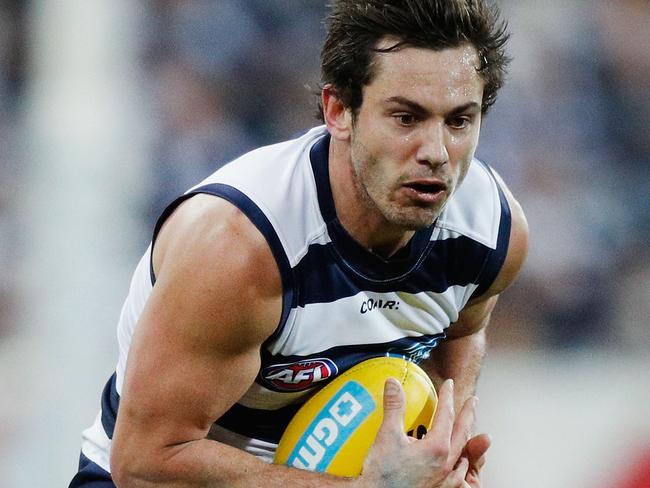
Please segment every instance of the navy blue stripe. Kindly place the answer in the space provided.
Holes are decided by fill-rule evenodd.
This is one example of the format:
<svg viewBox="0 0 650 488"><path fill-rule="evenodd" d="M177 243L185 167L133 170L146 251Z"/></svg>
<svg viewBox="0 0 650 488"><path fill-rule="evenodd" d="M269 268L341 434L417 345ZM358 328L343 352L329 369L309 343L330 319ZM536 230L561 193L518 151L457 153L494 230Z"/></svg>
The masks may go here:
<svg viewBox="0 0 650 488"><path fill-rule="evenodd" d="M156 226L153 239L155 239L166 218L185 200L197 194L207 194L222 198L233 204L247 216L265 238L271 250L279 269L283 290L283 298L282 313L279 324L274 333L269 339L270 341L278 335L287 319L294 303L294 285L293 272L281 242L273 226L261 209L248 197L244 193L229 185L216 183L197 188L175 200L163 213ZM156 282L155 277L151 268L152 283Z"/></svg>
<svg viewBox="0 0 650 488"><path fill-rule="evenodd" d="M248 408L236 403L215 423L226 429L244 436L274 443L279 443L281 437L290 421L303 404L295 404L276 410L264 410Z"/></svg>
<svg viewBox="0 0 650 488"><path fill-rule="evenodd" d="M296 280L299 285L297 304L301 306L311 303L330 303L342 298L353 296L362 291L382 293L394 291L411 293L428 292L442 293L452 286L465 286L472 283L478 283L479 274L490 251L488 247L465 236L436 241L430 241L420 264L407 274L400 277L384 280L374 280L354 272L337 258L332 243L309 246L307 253L294 269Z"/></svg>
<svg viewBox="0 0 650 488"><path fill-rule="evenodd" d="M477 298L487 291L494 282L506 259L509 247L511 228L511 211L506 197L494 175L490 167L484 163L482 163L487 169L491 176L494 180L498 190L501 208L501 213L498 232L496 249L491 251L480 274L479 282L479 286L472 294L471 299Z"/></svg>
<svg viewBox="0 0 650 488"><path fill-rule="evenodd" d="M157 237L163 225L167 219L182 202L195 195L196 193L192 192L192 193L185 194L177 198L170 204L166 207L158 219L153 232L150 259L150 276L152 285L154 285L156 280L153 264L153 247Z"/></svg>
<svg viewBox="0 0 650 488"><path fill-rule="evenodd" d="M319 206L324 221L328 223L336 219L336 212L329 182L328 157L331 135L328 133L316 142L312 147L310 151L310 160L312 164L312 169L316 183Z"/></svg>
<svg viewBox="0 0 650 488"><path fill-rule="evenodd" d="M339 299L355 295L362 291L379 292L399 291L411 293L428 292L442 293L452 286L465 286L475 283L479 288L472 296L478 296L489 288L498 274L507 253L510 229L510 216L508 204L489 166L477 159L478 163L484 166L496 184L501 202L501 212L496 251L465 236L441 241L429 241L433 226L417 231L410 243L396 259L384 260L363 248L349 235L338 221L329 183L328 164L328 151L330 138L327 134L313 145L310 154L312 168L317 185L319 207L328 227L328 232L332 242L325 245L310 245L307 253L295 268L296 280L299 286L297 303L301 306L311 303L330 303Z"/></svg>
<svg viewBox="0 0 650 488"><path fill-rule="evenodd" d="M116 389L116 373L114 373L107 382L103 391L101 399L101 421L104 429L109 439L112 439L114 431L120 399Z"/></svg>
<svg viewBox="0 0 650 488"><path fill-rule="evenodd" d="M370 251L358 243L347 231L338 219L328 223L328 233L333 244L332 248L338 259L354 272L370 280L381 281L394 280L411 272L421 261L426 254L435 224L416 231L408 243L390 258L386 259Z"/></svg>
<svg viewBox="0 0 650 488"><path fill-rule="evenodd" d="M79 463L79 470L71 481L68 488L116 488L116 486L113 482L110 474L98 465L90 460L81 453Z"/></svg>
<svg viewBox="0 0 650 488"><path fill-rule="evenodd" d="M297 355L273 355L266 349L261 350L262 366L261 370L274 364L284 364L320 358L326 358L334 362L339 375L354 365L371 358L389 355L401 356L413 362L418 363L429 356L431 350L437 346L438 342L447 335L444 333L426 335L415 337L404 337L387 343L361 344L337 346L332 348L305 356ZM278 388L272 383L258 376L256 382L268 389L279 392L286 391ZM318 386L324 386L336 376L332 376L326 380L322 381Z"/></svg>

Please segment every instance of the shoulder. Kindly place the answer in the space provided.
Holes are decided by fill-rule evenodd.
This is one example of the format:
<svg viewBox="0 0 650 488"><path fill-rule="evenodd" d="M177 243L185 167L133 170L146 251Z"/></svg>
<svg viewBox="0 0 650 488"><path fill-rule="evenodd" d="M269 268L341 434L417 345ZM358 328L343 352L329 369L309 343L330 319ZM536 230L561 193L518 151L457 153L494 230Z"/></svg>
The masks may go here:
<svg viewBox="0 0 650 488"><path fill-rule="evenodd" d="M318 127L295 139L257 149L226 165L212 175L190 190L212 193L234 203L238 207L259 227L263 227L267 236L276 235L278 241L292 266L298 261L304 252L306 242L321 231L324 226L324 222L319 210L317 184L311 162L312 153L320 149L325 135L324 129Z"/></svg>
<svg viewBox="0 0 650 488"><path fill-rule="evenodd" d="M237 207L225 199L206 194L199 193L189 198L178 206L162 226L154 248L154 268L158 273L177 261L190 260L213 257L218 257L220 262L230 258L246 257L246 262L263 261L268 254L268 246L262 234L245 214ZM224 251L238 251L232 256Z"/></svg>
<svg viewBox="0 0 650 488"><path fill-rule="evenodd" d="M228 321L236 328L245 327L252 340L261 341L270 335L277 325L279 318L277 302L282 295L282 287L278 265L264 236L245 214L234 205L223 199L211 195L197 194L180 204L162 225L153 249L152 265L156 276L156 287L180 306L191 307L194 314L197 309L205 319L228 316Z"/></svg>

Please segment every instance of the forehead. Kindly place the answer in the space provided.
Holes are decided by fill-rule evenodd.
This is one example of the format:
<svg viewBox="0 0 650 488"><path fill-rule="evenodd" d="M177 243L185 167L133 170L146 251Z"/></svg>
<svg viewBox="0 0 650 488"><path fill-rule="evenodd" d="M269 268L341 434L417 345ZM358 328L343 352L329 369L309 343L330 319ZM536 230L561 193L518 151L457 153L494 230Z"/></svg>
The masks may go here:
<svg viewBox="0 0 650 488"><path fill-rule="evenodd" d="M468 44L457 47L438 50L408 46L384 53L375 53L374 79L365 88L364 97L375 97L388 98L396 96L403 96L423 104L454 105L474 101L481 104L484 82L477 71L480 63L476 49ZM385 38L376 45L380 49L393 46L397 41Z"/></svg>

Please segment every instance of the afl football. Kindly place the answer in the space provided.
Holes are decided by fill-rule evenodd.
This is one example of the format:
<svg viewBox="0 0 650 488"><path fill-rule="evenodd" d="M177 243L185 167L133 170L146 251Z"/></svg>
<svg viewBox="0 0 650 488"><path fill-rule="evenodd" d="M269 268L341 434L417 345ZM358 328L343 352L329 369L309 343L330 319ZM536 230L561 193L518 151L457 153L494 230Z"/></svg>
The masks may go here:
<svg viewBox="0 0 650 488"><path fill-rule="evenodd" d="M406 400L404 427L406 433L414 437L421 438L431 426L437 402L436 392L427 374L416 364L400 357L387 356L374 358L359 363L337 377L308 400L294 416L282 436L273 463L340 476L355 476L360 475L367 452L373 443L383 418L383 391L386 378L393 377L402 384Z"/></svg>

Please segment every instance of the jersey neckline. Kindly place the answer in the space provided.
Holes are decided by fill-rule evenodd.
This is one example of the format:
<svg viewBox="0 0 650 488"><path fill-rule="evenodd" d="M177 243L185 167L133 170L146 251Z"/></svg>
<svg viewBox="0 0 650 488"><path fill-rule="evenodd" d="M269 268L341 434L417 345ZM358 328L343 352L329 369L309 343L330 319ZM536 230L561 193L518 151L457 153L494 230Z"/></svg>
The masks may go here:
<svg viewBox="0 0 650 488"><path fill-rule="evenodd" d="M418 230L404 248L399 251L393 257L386 259L366 249L349 234L338 218L335 207L329 177L329 154L330 134L326 133L314 143L310 151L310 159L316 185L319 206L321 214L327 226L328 233L331 240L331 249L345 266L363 278L373 281L393 281L403 279L420 265L430 250L431 236L435 227L435 223L423 229Z"/></svg>

